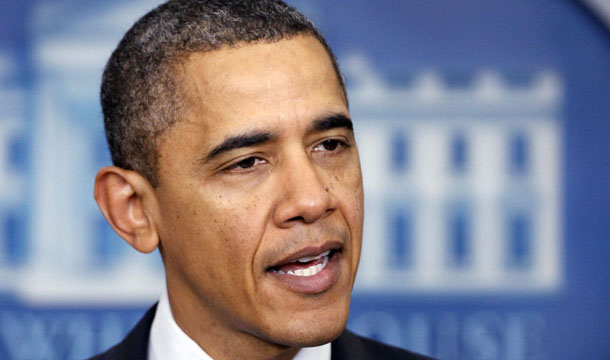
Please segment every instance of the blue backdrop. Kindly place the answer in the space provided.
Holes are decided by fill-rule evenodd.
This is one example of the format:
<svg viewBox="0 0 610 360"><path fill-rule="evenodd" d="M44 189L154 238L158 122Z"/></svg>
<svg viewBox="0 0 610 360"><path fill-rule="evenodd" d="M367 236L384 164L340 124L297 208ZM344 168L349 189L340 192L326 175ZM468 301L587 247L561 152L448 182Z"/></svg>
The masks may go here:
<svg viewBox="0 0 610 360"><path fill-rule="evenodd" d="M363 163L365 184L366 216L363 254L348 327L360 333L445 359L608 359L610 355L610 241L610 100L610 31L598 14L575 0L351 1L295 0L290 2L313 19L332 45L345 75ZM96 170L110 163L104 139L98 93L103 64L126 29L158 1L10 0L0 3L0 359L80 359L100 351L121 339L163 289L163 273L158 254L140 255L129 248L107 227L91 195Z"/></svg>

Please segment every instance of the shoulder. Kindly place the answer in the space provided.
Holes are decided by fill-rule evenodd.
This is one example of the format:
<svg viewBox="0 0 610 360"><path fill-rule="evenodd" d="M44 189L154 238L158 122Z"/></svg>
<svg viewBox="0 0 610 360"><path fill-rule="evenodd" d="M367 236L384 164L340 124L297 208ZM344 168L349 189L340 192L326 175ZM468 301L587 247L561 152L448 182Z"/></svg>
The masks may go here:
<svg viewBox="0 0 610 360"><path fill-rule="evenodd" d="M90 358L90 360L120 360L124 359L135 360L139 359L143 360L147 360L148 345L150 329L156 312L157 305L153 305L125 338L123 341L103 353Z"/></svg>
<svg viewBox="0 0 610 360"><path fill-rule="evenodd" d="M341 336L332 343L332 360L353 359L394 359L417 360L432 360L432 358L421 355L402 349L354 334L346 329Z"/></svg>

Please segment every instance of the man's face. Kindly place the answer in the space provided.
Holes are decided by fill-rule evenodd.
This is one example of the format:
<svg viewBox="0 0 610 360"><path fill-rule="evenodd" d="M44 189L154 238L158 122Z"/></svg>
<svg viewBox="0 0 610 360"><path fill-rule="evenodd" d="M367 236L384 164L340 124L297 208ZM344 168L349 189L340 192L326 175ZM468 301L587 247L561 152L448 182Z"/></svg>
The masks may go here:
<svg viewBox="0 0 610 360"><path fill-rule="evenodd" d="M179 72L187 95L187 112L161 139L159 147L160 186L155 190L161 211L157 220L172 309L179 325L196 340L198 331L225 342L237 335L244 341L257 341L291 347L324 343L339 335L347 320L350 296L359 260L362 233L363 201L361 173L357 149L345 100L328 55L318 41L309 35L272 43L257 43L191 55ZM199 344L208 350L212 344Z"/></svg>

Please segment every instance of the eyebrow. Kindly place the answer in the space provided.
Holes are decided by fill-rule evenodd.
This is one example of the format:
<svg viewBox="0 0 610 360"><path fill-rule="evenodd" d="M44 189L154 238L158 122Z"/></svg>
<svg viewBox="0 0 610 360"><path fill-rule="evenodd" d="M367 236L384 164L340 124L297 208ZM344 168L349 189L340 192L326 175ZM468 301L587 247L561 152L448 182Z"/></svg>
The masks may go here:
<svg viewBox="0 0 610 360"><path fill-rule="evenodd" d="M353 124L351 119L345 115L338 113L336 113L313 121L310 127L310 131L324 131L333 129L338 128L344 128L353 131Z"/></svg>
<svg viewBox="0 0 610 360"><path fill-rule="evenodd" d="M206 157L202 159L204 163L211 160L222 154L239 148L255 146L270 142L275 138L275 135L269 132L253 131L253 132L236 135L227 138L220 144L210 151Z"/></svg>

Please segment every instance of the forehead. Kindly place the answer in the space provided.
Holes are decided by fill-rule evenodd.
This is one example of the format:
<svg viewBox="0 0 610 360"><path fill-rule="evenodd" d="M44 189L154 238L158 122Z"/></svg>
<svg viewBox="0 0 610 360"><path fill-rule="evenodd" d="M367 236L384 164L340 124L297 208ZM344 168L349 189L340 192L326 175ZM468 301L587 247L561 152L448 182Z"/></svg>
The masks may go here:
<svg viewBox="0 0 610 360"><path fill-rule="evenodd" d="M238 120L243 127L245 121L251 125L274 119L279 120L290 118L294 120L319 115L312 113L317 111L336 112L347 112L346 105L342 89L329 56L323 46L315 37L308 35L301 35L293 38L270 43L264 42L241 44L212 51L191 54L184 63L182 71L183 75L182 89L187 100L187 120L211 127L222 126L230 126L232 121Z"/></svg>

